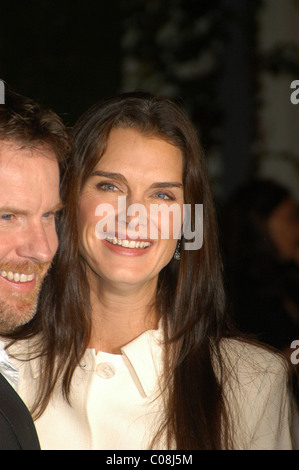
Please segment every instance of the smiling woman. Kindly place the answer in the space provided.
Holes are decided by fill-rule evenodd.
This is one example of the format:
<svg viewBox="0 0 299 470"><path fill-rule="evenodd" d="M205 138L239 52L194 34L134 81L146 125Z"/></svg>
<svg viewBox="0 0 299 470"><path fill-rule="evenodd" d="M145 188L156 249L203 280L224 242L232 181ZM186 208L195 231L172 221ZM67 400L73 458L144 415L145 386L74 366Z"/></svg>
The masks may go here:
<svg viewBox="0 0 299 470"><path fill-rule="evenodd" d="M119 96L95 105L82 116L74 128L76 151L70 166L65 192L66 209L62 225L58 255L41 298L40 313L23 335L30 338L26 351L31 350L33 359L20 368L20 393L35 415L42 449L287 449L291 447L286 363L273 353L239 338L232 329L226 312L215 213L203 155L196 132L184 112L171 101L145 93L133 93ZM177 240L177 228L182 229L183 219L176 220L171 211L167 212L169 237L162 237L162 214L157 220L157 237L153 237L149 230L152 205L169 207L175 203L182 210L184 203L191 207L191 229L197 231L194 207L200 203L204 206L203 243L201 249L186 249L185 233ZM104 213L99 208L113 207L113 231L97 237L97 224ZM144 207L143 217L137 218L137 208Z"/></svg>
<svg viewBox="0 0 299 470"><path fill-rule="evenodd" d="M144 220L142 224L148 228L148 233L144 233L138 247L136 247L136 231L130 229L135 217L124 214L118 214L119 204L118 198L123 195L129 204L141 204L150 217L150 206L158 200L158 196L163 195L161 201L169 203L174 201L182 207L183 203L182 172L182 154L178 148L159 138L144 135L134 129L116 128L111 131L105 152L97 164L92 176L88 178L82 189L80 201L80 229L81 253L86 263L89 274L90 284L94 280L96 284L94 288L99 298L103 296L101 289L103 281L118 283L122 284L127 291L135 286L139 291L141 283L147 291L154 298L159 273L170 261L175 251L177 240L171 233L168 239L161 239L161 226L158 226L158 237L152 240L150 231L151 221ZM117 215L117 221L114 220L116 244L106 239L100 241L96 234L97 219L96 214L99 204L110 204L114 209L112 216ZM164 182L168 179L177 183L167 183L167 190L161 187L159 181ZM111 175L113 170L115 176L112 184L106 175ZM140 311L140 317L144 318L144 312ZM152 323L157 326L157 318ZM104 348L99 344L97 350ZM136 332L136 337L142 332Z"/></svg>

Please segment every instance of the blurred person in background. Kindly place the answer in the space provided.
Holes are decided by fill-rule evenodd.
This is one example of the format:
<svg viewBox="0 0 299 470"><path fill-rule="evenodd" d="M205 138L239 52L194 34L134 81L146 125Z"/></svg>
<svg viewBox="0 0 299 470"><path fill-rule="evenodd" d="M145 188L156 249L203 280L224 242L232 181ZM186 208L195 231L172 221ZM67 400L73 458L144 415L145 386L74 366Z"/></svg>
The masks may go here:
<svg viewBox="0 0 299 470"><path fill-rule="evenodd" d="M289 191L276 182L269 180L257 179L247 183L236 191L228 202L223 213L222 234L222 241L225 263L225 274L231 309L238 327L244 332L255 335L262 341L281 350L289 357L292 352L290 347L293 340L299 339L299 216L297 202Z"/></svg>

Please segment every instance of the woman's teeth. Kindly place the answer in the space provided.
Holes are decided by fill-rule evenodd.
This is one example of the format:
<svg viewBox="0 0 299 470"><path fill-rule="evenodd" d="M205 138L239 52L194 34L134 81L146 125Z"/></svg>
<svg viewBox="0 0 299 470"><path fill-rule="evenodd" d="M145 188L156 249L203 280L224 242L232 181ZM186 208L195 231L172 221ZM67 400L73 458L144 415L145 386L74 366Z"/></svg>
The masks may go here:
<svg viewBox="0 0 299 470"><path fill-rule="evenodd" d="M35 275L34 273L30 274L18 273L19 272L14 273L11 271L7 271L4 270L0 271L0 276L4 278L6 278L10 281L19 282L23 283L31 281L34 279Z"/></svg>
<svg viewBox="0 0 299 470"><path fill-rule="evenodd" d="M146 248L151 245L151 243L147 241L138 241L123 239L119 239L116 237L108 237L108 235L105 239L109 242L115 245L118 244L116 245L122 246L128 248L139 248L143 249Z"/></svg>

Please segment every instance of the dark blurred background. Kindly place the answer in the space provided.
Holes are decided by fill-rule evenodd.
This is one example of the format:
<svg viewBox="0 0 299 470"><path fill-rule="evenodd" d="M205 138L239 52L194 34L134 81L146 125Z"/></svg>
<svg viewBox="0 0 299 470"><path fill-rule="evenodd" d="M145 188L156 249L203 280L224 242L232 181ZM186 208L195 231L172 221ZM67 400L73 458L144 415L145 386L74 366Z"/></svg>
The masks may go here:
<svg viewBox="0 0 299 470"><path fill-rule="evenodd" d="M47 0L5 1L0 2L0 76L19 92L40 101L54 109L71 126L80 114L94 102L117 92L144 89L175 98L187 111L195 123L206 151L209 171L216 199L223 202L235 188L254 174L270 175L288 185L298 197L298 179L299 145L298 141L299 107L290 102L291 82L299 78L299 6L296 0L273 1L253 0L106 0Z"/></svg>
<svg viewBox="0 0 299 470"><path fill-rule="evenodd" d="M0 1L0 78L6 81L17 91L53 108L70 127L79 115L95 102L116 93L141 89L171 97L183 106L195 124L206 152L208 168L220 220L220 234L229 303L238 325L246 332L257 334L260 339L283 350L288 357L292 355L291 341L299 338L299 213L296 205L299 199L299 105L291 103L291 83L299 78L299 0L154 0L50 0ZM275 187L252 185L239 194L236 190L254 177L270 179L282 184L290 193Z"/></svg>

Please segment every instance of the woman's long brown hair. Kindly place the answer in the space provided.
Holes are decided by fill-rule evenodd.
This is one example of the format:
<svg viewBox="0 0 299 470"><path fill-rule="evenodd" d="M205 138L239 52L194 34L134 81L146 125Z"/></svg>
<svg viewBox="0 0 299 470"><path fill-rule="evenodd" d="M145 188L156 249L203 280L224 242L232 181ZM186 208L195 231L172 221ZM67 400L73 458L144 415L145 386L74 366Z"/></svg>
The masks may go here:
<svg viewBox="0 0 299 470"><path fill-rule="evenodd" d="M160 272L156 300L156 307L161 316L165 337L164 390L163 394L165 406L159 431L153 438L152 446L159 445L159 439L166 436L167 448L186 449L222 449L231 447L231 424L224 399L221 368L220 340L229 333L222 278L222 266L218 243L218 233L214 207L203 154L196 131L181 108L168 99L156 97L146 93L137 92L118 96L93 106L79 120L74 128L75 156L70 163L64 186L65 212L59 227L60 247L51 271L46 280L41 294L39 311L34 319L16 337L23 338L35 336L39 341L39 355L42 361L40 391L34 411L38 417L45 409L58 380L65 398L69 399L72 376L84 354L90 338L91 326L89 292L84 266L79 250L78 226L80 193L87 179L105 150L111 129L117 127L134 128L148 135L155 135L181 148L184 160L183 178L184 190L184 203L189 204L203 204L203 247L199 250L184 250L184 236L182 240L181 261L173 260Z"/></svg>

